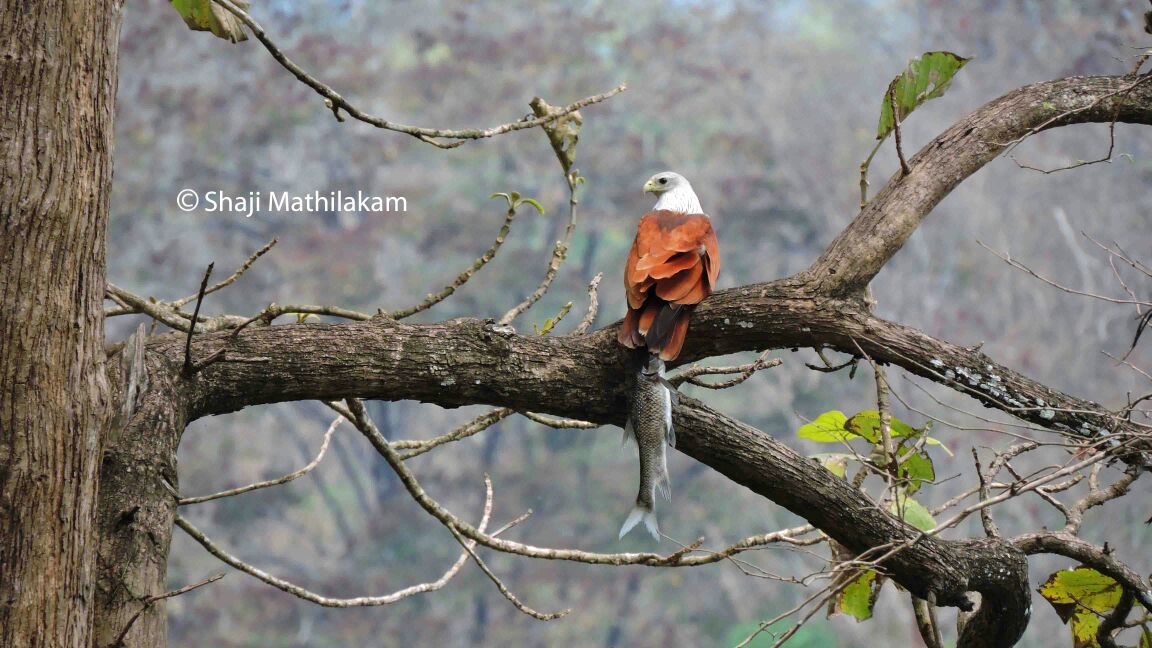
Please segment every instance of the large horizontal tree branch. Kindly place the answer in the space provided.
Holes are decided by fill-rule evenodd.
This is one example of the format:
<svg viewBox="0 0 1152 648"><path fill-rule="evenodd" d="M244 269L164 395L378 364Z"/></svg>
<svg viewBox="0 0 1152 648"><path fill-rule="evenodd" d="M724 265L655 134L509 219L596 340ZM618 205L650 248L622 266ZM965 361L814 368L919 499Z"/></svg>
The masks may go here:
<svg viewBox="0 0 1152 648"><path fill-rule="evenodd" d="M233 340L226 332L199 337L193 355L203 358L227 346L223 361L204 371L192 392L192 417L235 411L248 405L311 399L336 399L347 396L392 400L419 400L449 407L480 403L549 413L603 423L622 424L625 408L624 382L629 373L629 354L615 342L615 326L585 336L565 337L521 336L481 320L465 319L417 326L380 318L364 323L295 325L249 329ZM981 352L937 340L917 330L872 316L860 301L816 296L792 279L717 292L697 309L681 362L742 351L800 347L829 348L853 355L862 349L875 360L896 365L979 399L983 403L1039 425L1092 443L1107 435L1114 446L1116 433L1150 435L1152 431L1089 402L1064 394L996 363ZM180 351L178 343L166 342L152 348L165 355ZM1144 454L1125 457L1128 462L1149 462Z"/></svg>

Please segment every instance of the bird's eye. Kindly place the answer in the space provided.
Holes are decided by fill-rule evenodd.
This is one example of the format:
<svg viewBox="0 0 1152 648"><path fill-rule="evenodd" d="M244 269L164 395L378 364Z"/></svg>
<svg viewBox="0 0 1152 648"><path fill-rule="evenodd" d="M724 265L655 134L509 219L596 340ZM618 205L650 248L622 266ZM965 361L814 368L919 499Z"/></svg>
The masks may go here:
<svg viewBox="0 0 1152 648"><path fill-rule="evenodd" d="M664 184L666 184L668 180L667 178L660 178L658 182L663 185Z"/></svg>

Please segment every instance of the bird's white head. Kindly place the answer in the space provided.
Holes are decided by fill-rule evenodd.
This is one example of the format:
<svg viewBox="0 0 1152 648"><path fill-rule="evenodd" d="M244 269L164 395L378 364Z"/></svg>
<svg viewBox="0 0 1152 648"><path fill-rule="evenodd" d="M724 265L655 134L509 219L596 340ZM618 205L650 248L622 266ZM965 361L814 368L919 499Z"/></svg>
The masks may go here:
<svg viewBox="0 0 1152 648"><path fill-rule="evenodd" d="M703 213L699 200L688 180L678 173L666 171L655 174L647 180L643 188L645 192L653 193L658 198L653 210L666 210L684 213Z"/></svg>

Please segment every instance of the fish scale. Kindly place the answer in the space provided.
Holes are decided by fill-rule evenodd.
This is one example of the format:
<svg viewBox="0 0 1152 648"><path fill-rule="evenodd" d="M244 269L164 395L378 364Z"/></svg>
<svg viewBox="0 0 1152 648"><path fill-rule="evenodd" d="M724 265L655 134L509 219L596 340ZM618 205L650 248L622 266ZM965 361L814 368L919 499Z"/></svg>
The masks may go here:
<svg viewBox="0 0 1152 648"><path fill-rule="evenodd" d="M638 371L629 401L629 414L624 436L625 443L630 439L635 440L638 450L640 469L640 483L635 505L622 526L619 534L621 538L642 520L655 540L660 538L654 504L657 490L670 501L670 484L667 467L667 447L676 445L671 419L671 412L675 392L664 377L664 362L657 356L650 356L647 364Z"/></svg>

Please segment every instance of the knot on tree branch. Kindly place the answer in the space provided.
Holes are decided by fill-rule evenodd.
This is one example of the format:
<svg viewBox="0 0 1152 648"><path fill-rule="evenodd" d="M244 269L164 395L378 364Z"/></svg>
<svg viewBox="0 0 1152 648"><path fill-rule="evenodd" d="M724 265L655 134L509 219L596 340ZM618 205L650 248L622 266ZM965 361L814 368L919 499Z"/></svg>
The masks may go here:
<svg viewBox="0 0 1152 648"><path fill-rule="evenodd" d="M968 575L968 590L980 593L980 601L974 612L964 620L957 644L958 648L995 648L1013 646L1019 639L1027 626L1031 611L1031 595L1028 584L1028 567L1025 553L1001 538L987 538L958 542L958 546L965 562L961 567Z"/></svg>

